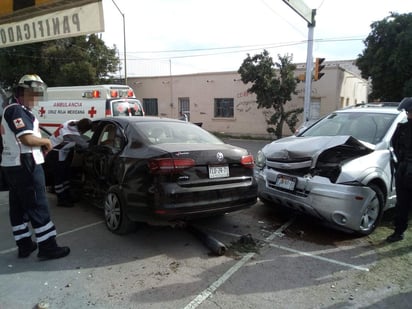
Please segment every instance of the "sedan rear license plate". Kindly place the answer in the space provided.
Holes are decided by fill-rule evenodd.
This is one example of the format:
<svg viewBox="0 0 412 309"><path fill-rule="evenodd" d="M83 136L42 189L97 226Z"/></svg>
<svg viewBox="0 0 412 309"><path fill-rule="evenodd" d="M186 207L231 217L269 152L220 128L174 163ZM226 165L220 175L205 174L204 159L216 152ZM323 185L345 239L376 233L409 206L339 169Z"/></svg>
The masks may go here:
<svg viewBox="0 0 412 309"><path fill-rule="evenodd" d="M226 164L225 166L209 166L209 178L220 178L229 177L229 168Z"/></svg>
<svg viewBox="0 0 412 309"><path fill-rule="evenodd" d="M275 186L280 188L292 191L295 189L295 184L296 186L297 181L296 177L293 177L285 175L280 174L279 176L278 174L276 181Z"/></svg>

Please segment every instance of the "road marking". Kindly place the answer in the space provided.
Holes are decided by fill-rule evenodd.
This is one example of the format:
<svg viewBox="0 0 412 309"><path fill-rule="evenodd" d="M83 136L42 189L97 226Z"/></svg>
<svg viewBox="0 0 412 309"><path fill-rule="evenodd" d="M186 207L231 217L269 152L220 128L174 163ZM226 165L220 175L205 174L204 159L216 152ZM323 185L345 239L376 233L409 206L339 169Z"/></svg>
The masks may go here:
<svg viewBox="0 0 412 309"><path fill-rule="evenodd" d="M287 229L295 220L296 217L293 217L293 218L284 224L278 229L268 237L264 240L267 241L271 241L276 237L283 237L284 235L283 231Z"/></svg>
<svg viewBox="0 0 412 309"><path fill-rule="evenodd" d="M269 244L270 247L278 248L279 249L292 252L297 254L328 262L330 263L339 265L363 271L369 271L369 268L364 267L351 264L342 262L332 259L327 258L309 253L297 250L282 246L273 244Z"/></svg>
<svg viewBox="0 0 412 309"><path fill-rule="evenodd" d="M207 288L203 291L196 297L190 303L183 308L185 309L192 309L196 308L201 304L209 297L224 283L237 271L244 265L253 257L257 254L255 253L248 253L239 261L223 274L219 279L214 282ZM293 223L294 219L293 217L292 219L283 225L266 239L266 241L273 240L276 236L283 235L283 231L289 226ZM234 235L234 234L223 232L221 233Z"/></svg>
<svg viewBox="0 0 412 309"><path fill-rule="evenodd" d="M72 230L60 233L58 233L57 237L58 237L66 235L92 227L96 225L98 225L104 222L104 220L100 220L102 221L95 222L78 228L76 228ZM0 255L5 254L16 251L17 250L17 246L13 248L7 249L0 251Z"/></svg>
<svg viewBox="0 0 412 309"><path fill-rule="evenodd" d="M184 309L193 309L198 307L205 300L224 283L237 271L255 255L255 253L248 253L239 261L227 271L217 280L214 282L207 288L202 292L186 306L185 305Z"/></svg>
<svg viewBox="0 0 412 309"><path fill-rule="evenodd" d="M194 298L189 304L184 307L184 309L195 309L200 305L209 297L223 284L236 272L243 266L252 258L257 254L255 253L248 253L239 261L234 265L219 278L203 291ZM327 258L326 258L309 253L289 248L282 246L269 243L269 246L284 250L293 252L299 255L305 256L331 263L336 264L350 268L365 271L369 271L369 269L365 267L350 264ZM275 237L281 237L284 235L283 232L285 230L294 222L295 218L294 217L283 225L270 235L263 241L269 242L275 239ZM226 235L241 237L243 235L239 235L222 231L212 229L208 229Z"/></svg>
<svg viewBox="0 0 412 309"><path fill-rule="evenodd" d="M106 221L102 220L100 221L99 221L92 223L88 225L83 226L69 231L63 232L58 234L57 237L67 235L78 231L92 227L96 225L98 225Z"/></svg>

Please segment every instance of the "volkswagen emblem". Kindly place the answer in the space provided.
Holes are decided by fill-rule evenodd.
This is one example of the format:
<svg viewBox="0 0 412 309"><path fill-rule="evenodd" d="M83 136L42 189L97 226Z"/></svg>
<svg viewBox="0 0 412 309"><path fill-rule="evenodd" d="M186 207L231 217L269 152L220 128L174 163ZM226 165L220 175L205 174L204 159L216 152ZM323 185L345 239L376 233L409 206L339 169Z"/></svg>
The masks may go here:
<svg viewBox="0 0 412 309"><path fill-rule="evenodd" d="M224 157L223 153L222 152L218 152L216 155L216 157L219 162L223 161Z"/></svg>

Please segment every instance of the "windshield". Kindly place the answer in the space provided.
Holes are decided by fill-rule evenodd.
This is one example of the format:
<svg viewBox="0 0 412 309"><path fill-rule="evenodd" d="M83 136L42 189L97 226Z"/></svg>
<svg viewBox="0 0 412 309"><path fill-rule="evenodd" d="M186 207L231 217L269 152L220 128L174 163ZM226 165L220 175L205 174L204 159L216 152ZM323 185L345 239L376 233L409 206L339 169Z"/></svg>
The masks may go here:
<svg viewBox="0 0 412 309"><path fill-rule="evenodd" d="M372 144L376 144L380 142L397 116L396 114L372 113L338 112L340 113L333 113L323 119L298 136L328 136L349 135L355 138Z"/></svg>
<svg viewBox="0 0 412 309"><path fill-rule="evenodd" d="M196 125L185 122L146 122L142 123L134 123L138 130L152 144L179 143L183 143L194 144L198 143L217 144L222 144L222 141L210 133Z"/></svg>
<svg viewBox="0 0 412 309"><path fill-rule="evenodd" d="M143 110L141 105L139 101L135 100L115 100L117 101L112 101L112 110L113 116L143 116Z"/></svg>

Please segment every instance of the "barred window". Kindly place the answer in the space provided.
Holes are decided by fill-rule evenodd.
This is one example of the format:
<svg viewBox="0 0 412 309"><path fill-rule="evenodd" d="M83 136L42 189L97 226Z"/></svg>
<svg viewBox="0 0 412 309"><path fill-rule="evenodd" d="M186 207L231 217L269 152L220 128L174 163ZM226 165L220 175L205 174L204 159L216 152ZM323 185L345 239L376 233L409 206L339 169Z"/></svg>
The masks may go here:
<svg viewBox="0 0 412 309"><path fill-rule="evenodd" d="M143 106L145 113L145 115L150 116L158 116L158 99L156 98L143 98Z"/></svg>
<svg viewBox="0 0 412 309"><path fill-rule="evenodd" d="M234 99L232 98L215 98L214 101L214 117L234 118Z"/></svg>
<svg viewBox="0 0 412 309"><path fill-rule="evenodd" d="M190 121L190 99L187 97L179 97L178 100L178 109L180 118L182 118L182 120L187 118L187 121Z"/></svg>

